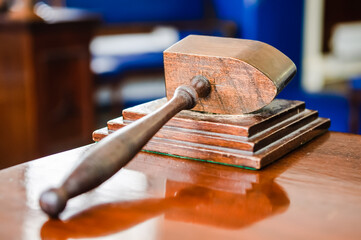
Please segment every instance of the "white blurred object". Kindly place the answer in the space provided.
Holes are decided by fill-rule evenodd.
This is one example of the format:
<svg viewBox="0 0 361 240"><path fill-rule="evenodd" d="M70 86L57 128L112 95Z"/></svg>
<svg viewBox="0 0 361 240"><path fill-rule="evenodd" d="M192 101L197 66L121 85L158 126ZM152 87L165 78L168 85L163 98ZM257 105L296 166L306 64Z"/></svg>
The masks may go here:
<svg viewBox="0 0 361 240"><path fill-rule="evenodd" d="M330 82L344 81L359 75L361 74L361 60L360 58L351 60L352 59L347 59L347 60L334 55L333 53L329 54L328 54L323 57L323 67L325 82L327 82L332 83Z"/></svg>
<svg viewBox="0 0 361 240"><path fill-rule="evenodd" d="M139 54L155 52L161 52L178 41L179 39L179 35L177 29L172 27L156 27L152 32L148 33L126 34L120 34L108 36L99 36L94 38L91 42L90 46L90 50L92 54L97 56L102 55L124 55Z"/></svg>
<svg viewBox="0 0 361 240"><path fill-rule="evenodd" d="M100 73L112 71L117 67L119 63L118 63L117 59L111 56L100 56L102 57L97 57L92 59L90 64L91 68L94 73Z"/></svg>
<svg viewBox="0 0 361 240"><path fill-rule="evenodd" d="M163 80L163 77L156 78L158 77L150 77L147 79L140 79L138 80L134 79L127 84L120 88L120 98L121 96L123 102L130 101L139 101L151 99L161 98L166 96L164 78Z"/></svg>
<svg viewBox="0 0 361 240"><path fill-rule="evenodd" d="M163 76L151 76L147 77L129 77L125 79L124 84L120 84L116 89L108 85L97 88L95 95L95 100L98 106L108 106L115 102L127 103L128 102L136 102L147 101L153 99L161 98L166 96L164 79Z"/></svg>
<svg viewBox="0 0 361 240"><path fill-rule="evenodd" d="M93 14L89 12L80 9L70 8L58 7L54 7L42 2L37 2L34 6L34 11L36 15L43 19L45 22L50 23L62 22L78 20L83 16L89 17L94 16L92 17L97 18L97 14Z"/></svg>
<svg viewBox="0 0 361 240"><path fill-rule="evenodd" d="M323 34L324 8L325 0L306 0L305 3L303 51L302 80L302 87L308 92L318 92L322 91L326 83L345 81L353 77L361 74L361 22L345 23L341 23L336 26L330 41L331 49L331 53L325 54L322 50Z"/></svg>
<svg viewBox="0 0 361 240"><path fill-rule="evenodd" d="M322 36L324 0L305 0L305 6L303 44L303 50L302 77L302 85L305 90L309 92L317 92L322 90L324 82L323 79L323 75L324 69L323 69L322 42Z"/></svg>
<svg viewBox="0 0 361 240"><path fill-rule="evenodd" d="M337 24L334 29L330 42L330 46L334 55L338 58L344 60L361 60L361 22L342 23Z"/></svg>
<svg viewBox="0 0 361 240"><path fill-rule="evenodd" d="M361 74L361 22L339 23L334 27L330 41L331 53L323 56L324 66L324 74L325 82L331 82L342 81L347 80L353 77Z"/></svg>

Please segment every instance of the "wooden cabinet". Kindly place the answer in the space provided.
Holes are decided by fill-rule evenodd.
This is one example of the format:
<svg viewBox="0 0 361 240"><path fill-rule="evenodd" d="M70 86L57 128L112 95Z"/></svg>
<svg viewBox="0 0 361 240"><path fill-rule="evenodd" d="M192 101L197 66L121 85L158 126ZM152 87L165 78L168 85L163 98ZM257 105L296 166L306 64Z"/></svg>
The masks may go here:
<svg viewBox="0 0 361 240"><path fill-rule="evenodd" d="M98 18L86 16L59 19L55 22L49 23L37 20L13 21L3 15L0 19L0 149L1 158L0 168L26 161L31 159L91 142L91 134L93 127L92 76L89 66L90 59L89 48L89 42Z"/></svg>

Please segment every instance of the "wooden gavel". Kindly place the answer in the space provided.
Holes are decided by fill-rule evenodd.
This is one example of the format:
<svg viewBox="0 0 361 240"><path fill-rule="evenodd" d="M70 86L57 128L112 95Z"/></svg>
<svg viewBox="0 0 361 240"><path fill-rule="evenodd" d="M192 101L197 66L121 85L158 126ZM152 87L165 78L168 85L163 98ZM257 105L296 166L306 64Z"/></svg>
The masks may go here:
<svg viewBox="0 0 361 240"><path fill-rule="evenodd" d="M56 218L64 210L69 199L95 188L108 179L129 162L157 132L170 119L182 110L191 109L198 111L217 114L229 114L238 115L253 112L269 104L293 77L297 71L293 62L285 55L271 46L261 42L248 40L191 35L164 51L164 61L167 97L169 101L158 110L127 126L118 130L96 144L81 157L81 162L59 188L53 188L42 193L39 200L42 210L50 216Z"/></svg>

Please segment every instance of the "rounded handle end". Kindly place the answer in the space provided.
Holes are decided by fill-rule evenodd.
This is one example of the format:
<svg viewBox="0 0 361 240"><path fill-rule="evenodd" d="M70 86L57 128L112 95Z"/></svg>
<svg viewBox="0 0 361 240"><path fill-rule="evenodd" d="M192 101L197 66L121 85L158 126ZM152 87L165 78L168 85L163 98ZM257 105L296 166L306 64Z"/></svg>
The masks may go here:
<svg viewBox="0 0 361 240"><path fill-rule="evenodd" d="M211 85L208 79L205 77L201 75L196 75L191 81L191 85L196 91L198 95L198 97L203 98L207 97L210 94L211 90Z"/></svg>
<svg viewBox="0 0 361 240"><path fill-rule="evenodd" d="M59 214L65 209L67 202L68 199L66 195L61 189L53 188L50 189L42 193L40 197L39 202L41 209L46 213L52 218L58 218Z"/></svg>

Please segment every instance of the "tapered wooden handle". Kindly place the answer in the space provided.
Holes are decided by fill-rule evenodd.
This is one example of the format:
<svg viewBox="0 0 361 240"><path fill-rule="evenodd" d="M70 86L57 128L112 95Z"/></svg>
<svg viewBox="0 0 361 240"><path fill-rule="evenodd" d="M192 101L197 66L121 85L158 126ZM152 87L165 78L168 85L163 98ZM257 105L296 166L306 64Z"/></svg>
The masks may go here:
<svg viewBox="0 0 361 240"><path fill-rule="evenodd" d="M66 204L69 199L86 192L98 186L112 176L130 161L157 132L163 125L181 110L193 108L196 104L199 97L205 97L209 94L211 87L207 79L201 76L197 76L192 79L189 86L182 86L178 87L172 99L165 105L154 113L150 114L135 122L113 133L98 143L82 156L81 162L59 188L53 188L46 191L40 196L39 202L42 210L52 217L56 218L65 208Z"/></svg>

